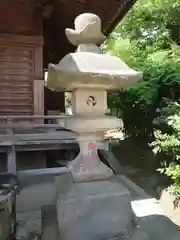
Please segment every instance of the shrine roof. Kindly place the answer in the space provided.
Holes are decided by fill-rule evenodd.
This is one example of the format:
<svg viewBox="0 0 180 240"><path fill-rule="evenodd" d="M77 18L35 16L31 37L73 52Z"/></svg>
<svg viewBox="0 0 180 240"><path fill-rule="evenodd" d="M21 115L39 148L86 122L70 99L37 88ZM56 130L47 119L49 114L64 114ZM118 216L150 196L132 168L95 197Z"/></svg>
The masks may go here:
<svg viewBox="0 0 180 240"><path fill-rule="evenodd" d="M48 62L57 63L65 55L70 52L74 51L74 46L71 45L67 40L64 32L65 28L73 28L74 19L80 14L86 12L94 13L98 15L102 20L103 27L103 31L106 36L113 30L116 25L133 5L137 0L39 0L43 2L44 6L46 5L52 6L52 12L48 18L44 18L44 53L44 66L47 67Z"/></svg>

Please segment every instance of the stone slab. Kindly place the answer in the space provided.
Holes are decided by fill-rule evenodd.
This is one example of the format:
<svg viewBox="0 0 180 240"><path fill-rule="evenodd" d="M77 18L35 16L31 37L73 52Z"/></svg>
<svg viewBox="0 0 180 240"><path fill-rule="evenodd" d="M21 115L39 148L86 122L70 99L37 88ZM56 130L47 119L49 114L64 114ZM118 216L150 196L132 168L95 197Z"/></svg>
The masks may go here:
<svg viewBox="0 0 180 240"><path fill-rule="evenodd" d="M67 168L59 168L55 169L46 169L34 170L22 171L18 173L18 175L20 182L20 193L17 197L17 213L32 212L41 210L42 206L47 205L52 205L56 203L56 182L58 178L64 179L63 176L66 176L67 179L71 179L71 175L68 170Z"/></svg>
<svg viewBox="0 0 180 240"><path fill-rule="evenodd" d="M123 186L115 176L109 180L92 182L80 183L72 183L69 187L59 190L59 194L57 198L57 211L58 221L60 233L60 238L64 240L72 240L76 239L81 240L94 240L109 239L119 237L130 231L133 217L131 206L131 197L129 191L125 188Z"/></svg>
<svg viewBox="0 0 180 240"><path fill-rule="evenodd" d="M23 186L23 187L21 190L20 195L17 196L17 205L16 203L17 209L17 213L29 212L36 211L40 210L43 205L47 205L55 203L55 190L54 183L53 179L50 179L43 182L38 182L38 180L34 183L30 184L30 182L27 186Z"/></svg>

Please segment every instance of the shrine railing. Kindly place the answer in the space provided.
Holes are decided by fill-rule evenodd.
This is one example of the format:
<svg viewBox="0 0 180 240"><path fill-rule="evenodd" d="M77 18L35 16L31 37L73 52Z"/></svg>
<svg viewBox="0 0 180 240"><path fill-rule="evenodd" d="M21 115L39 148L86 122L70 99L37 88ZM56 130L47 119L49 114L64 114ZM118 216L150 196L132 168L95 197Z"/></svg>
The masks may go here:
<svg viewBox="0 0 180 240"><path fill-rule="evenodd" d="M68 130L63 127L63 122L68 116L52 116L0 116L0 152L6 152L7 156L7 168L8 172L16 173L16 152L21 151L33 151L54 150L67 148L71 148L73 146L78 144L75 138L74 133ZM46 123L43 122L46 120Z"/></svg>

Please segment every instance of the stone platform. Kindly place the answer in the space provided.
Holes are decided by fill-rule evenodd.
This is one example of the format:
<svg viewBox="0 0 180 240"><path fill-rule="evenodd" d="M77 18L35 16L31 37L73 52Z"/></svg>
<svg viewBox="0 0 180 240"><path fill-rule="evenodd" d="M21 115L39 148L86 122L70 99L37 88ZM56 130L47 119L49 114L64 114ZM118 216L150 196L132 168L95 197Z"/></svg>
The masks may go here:
<svg viewBox="0 0 180 240"><path fill-rule="evenodd" d="M180 232L179 228L170 221L165 215L160 203L155 199L148 195L134 183L129 179L122 175L117 175L118 181L113 178L113 181L117 182L121 189L122 184L123 188L127 188L131 194L132 199L131 203L133 211L135 217L131 232L126 234L123 236L109 239L114 240L180 240ZM29 177L27 184L27 180L21 178L21 185L22 187L20 195L18 198L18 206L22 205L21 206L20 213L18 211L17 220L19 223L17 227L18 229L17 239L30 240L29 236L29 232L42 232L42 240L52 239L52 237L57 233L58 229L54 223L56 220L56 216L50 217L52 214L51 208L46 207L46 211L49 211L44 215L47 217L47 221L44 221L41 225L41 210L43 205L51 205L55 204L55 199L49 199L53 188L54 183L52 182L51 187L45 188L42 191L42 186L37 177L32 176L32 182ZM62 188L64 193L65 188L70 189L72 179L70 177L71 175L67 173L54 178L58 178L57 182L60 187L59 192ZM32 200L32 195L34 200L37 199L37 203L35 208L26 199L31 198ZM38 188L41 193L41 197L39 200L39 195L37 196L37 192L36 188ZM46 186L48 180L44 181L45 176L43 174L43 181ZM53 238L53 240L64 240L64 238ZM84 223L87 227L88 217ZM106 189L105 194L109 195L108 194L108 189ZM25 209L30 211L24 213ZM109 240L108 237L102 240ZM56 198L57 194L54 194L54 198ZM113 203L109 203L110 208ZM36 185L33 185L35 181L36 179ZM41 201L41 205L40 207L39 201ZM93 228L89 227L90 231ZM30 187L31 187L31 191L29 192ZM51 219L52 223L49 223ZM76 213L74 211L74 216ZM52 230L54 232L52 235Z"/></svg>
<svg viewBox="0 0 180 240"><path fill-rule="evenodd" d="M131 207L131 197L129 192L120 182L118 178L114 176L114 177L109 180L90 182L76 183L72 182L68 187L60 189L57 200L57 213L59 226L60 238L64 240L72 240L76 239L81 240L90 240L111 239L120 237L125 235L131 231L133 217L133 213Z"/></svg>

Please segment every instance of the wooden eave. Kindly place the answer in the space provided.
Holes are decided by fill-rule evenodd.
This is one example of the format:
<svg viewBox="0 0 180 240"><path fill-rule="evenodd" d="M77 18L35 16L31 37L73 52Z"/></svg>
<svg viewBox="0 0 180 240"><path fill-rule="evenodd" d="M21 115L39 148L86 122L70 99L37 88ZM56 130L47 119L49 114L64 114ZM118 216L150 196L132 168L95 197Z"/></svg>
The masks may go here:
<svg viewBox="0 0 180 240"><path fill-rule="evenodd" d="M107 35L113 30L116 25L133 5L137 0L48 0L40 0L44 4L52 4L53 10L49 18L44 19L44 32L43 30L44 38L44 67L46 68L49 62L56 63L65 55L70 52L74 51L74 46L71 45L67 40L64 33L65 28L73 28L74 19L80 14L84 12L89 12L97 14L102 20L103 26L103 32Z"/></svg>

